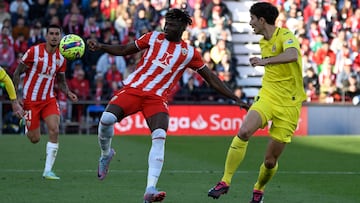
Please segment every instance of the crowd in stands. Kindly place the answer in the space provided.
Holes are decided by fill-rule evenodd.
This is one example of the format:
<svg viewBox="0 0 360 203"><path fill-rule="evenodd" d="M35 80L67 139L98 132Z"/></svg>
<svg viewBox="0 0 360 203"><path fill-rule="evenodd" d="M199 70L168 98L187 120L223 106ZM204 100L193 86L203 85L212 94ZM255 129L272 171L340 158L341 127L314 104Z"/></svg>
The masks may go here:
<svg viewBox="0 0 360 203"><path fill-rule="evenodd" d="M119 43L124 44L132 41L148 31L160 31L163 26L165 13L170 8L181 8L187 10L192 17L193 23L183 35L183 39L197 48L202 55L205 63L223 81L235 92L239 93L244 101L248 101L235 79L241 73L237 72L237 64L232 41L232 28L233 14L223 0L91 0L0 0L0 65L6 69L11 76L14 71L19 60L30 46L43 42L46 26L54 23L62 26L64 35L72 33L83 37L85 41L90 38L94 38L104 43L114 44ZM278 6L280 13L277 23L278 26L289 28L300 40L304 71L304 84L308 97L308 101L330 103L340 101L349 101L360 94L360 56L358 52L360 45L360 2L352 0L267 0ZM93 52L86 50L84 55L81 59L68 62L66 75L71 89L76 92L81 100L106 101L121 87L123 79L135 69L141 53L129 56L115 56L99 51ZM170 102L183 101L202 101L231 102L221 97L200 78L199 74L187 69L182 79L171 94ZM66 104L65 97L60 91L58 95L60 103L65 108ZM76 118L83 114L83 109L79 108Z"/></svg>
<svg viewBox="0 0 360 203"><path fill-rule="evenodd" d="M360 57L359 53L360 43L360 1L350 0L321 0L323 1L311 0L306 1L298 0L272 0L270 1L278 6L280 13L278 20L278 26L286 27L296 34L300 41L303 58L304 76L304 85L308 97L308 101L325 103L344 102L351 102L354 97L360 96Z"/></svg>
<svg viewBox="0 0 360 203"><path fill-rule="evenodd" d="M233 90L241 93L241 87L236 86L235 77L240 73L236 73L236 59L233 55L232 38L231 32L232 14L226 4L221 0L136 0L0 0L0 27L1 31L0 40L0 65L6 69L11 76L18 65L19 60L30 46L43 42L47 26L51 24L61 25L63 29L63 35L70 34L76 34L83 37L84 41L90 38L94 38L101 42L111 44L125 44L138 38L143 34L150 31L160 31L163 26L165 14L169 8L179 8L187 10L192 18L193 22L183 34L183 39L196 47L203 56L205 63ZM86 49L84 56L80 60L68 61L66 73L69 86L78 96L80 100L103 101L108 101L111 97L122 85L122 80L135 69L141 53L129 56L115 56L99 51L93 52ZM198 74L188 69L181 81L171 93L170 102L183 101L200 101L231 102L220 96L206 84ZM73 115L67 115L78 120L84 113L83 107L72 108ZM60 90L58 94L59 104L66 115L66 98Z"/></svg>

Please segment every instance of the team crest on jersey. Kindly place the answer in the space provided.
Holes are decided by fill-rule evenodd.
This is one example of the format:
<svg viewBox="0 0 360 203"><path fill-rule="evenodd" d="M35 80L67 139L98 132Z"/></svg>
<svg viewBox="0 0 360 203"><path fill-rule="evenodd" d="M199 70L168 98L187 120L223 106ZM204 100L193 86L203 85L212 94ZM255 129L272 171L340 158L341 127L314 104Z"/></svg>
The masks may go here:
<svg viewBox="0 0 360 203"><path fill-rule="evenodd" d="M182 48L181 51L182 55L186 55L188 52L189 51L185 48Z"/></svg>
<svg viewBox="0 0 360 203"><path fill-rule="evenodd" d="M294 42L293 39L289 39L286 43L288 44L292 44Z"/></svg>
<svg viewBox="0 0 360 203"><path fill-rule="evenodd" d="M272 52L276 52L276 45L273 45L272 48Z"/></svg>
<svg viewBox="0 0 360 203"><path fill-rule="evenodd" d="M153 61L154 64L157 65L162 68L165 69L169 70L171 73L171 70L167 68L169 68L170 61L173 57L173 55L171 53L165 52L163 56L161 58L154 60Z"/></svg>
<svg viewBox="0 0 360 203"><path fill-rule="evenodd" d="M56 59L56 65L59 66L60 66L60 62L61 64L60 59Z"/></svg>

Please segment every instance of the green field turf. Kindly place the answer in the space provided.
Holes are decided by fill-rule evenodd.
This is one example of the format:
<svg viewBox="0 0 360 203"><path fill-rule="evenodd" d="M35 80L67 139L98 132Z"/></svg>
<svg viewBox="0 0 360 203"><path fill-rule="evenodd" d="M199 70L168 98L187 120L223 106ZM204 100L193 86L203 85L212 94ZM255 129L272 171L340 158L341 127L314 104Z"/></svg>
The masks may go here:
<svg viewBox="0 0 360 203"><path fill-rule="evenodd" d="M61 181L46 181L41 178L44 161L47 137L43 136L41 142L35 145L30 143L25 136L0 136L0 203L96 203L141 203L146 182L147 160L147 155L150 145L150 138L145 136L133 137L114 137L113 146L117 152L110 167L110 172L104 181L98 181L96 175L97 163L100 152L97 143L97 136L60 136L60 148L55 166L56 173L61 177ZM330 136L297 137L293 139L293 143L288 146L280 160L278 173L268 185L265 194L265 203L360 203L360 136ZM254 137L249 144L247 156L234 177L229 193L216 201L207 197L207 192L221 177L226 153L232 137L175 137L169 136L167 139L165 161L163 172L158 184L159 189L167 191L165 203L247 203L250 199L253 185L256 179L259 166L262 161L267 137Z"/></svg>

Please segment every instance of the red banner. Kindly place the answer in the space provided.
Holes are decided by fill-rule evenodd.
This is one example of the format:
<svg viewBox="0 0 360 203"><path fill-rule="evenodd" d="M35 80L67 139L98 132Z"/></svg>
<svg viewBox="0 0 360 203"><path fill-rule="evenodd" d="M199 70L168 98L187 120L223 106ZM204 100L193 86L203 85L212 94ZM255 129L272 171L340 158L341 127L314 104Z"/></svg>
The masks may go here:
<svg viewBox="0 0 360 203"><path fill-rule="evenodd" d="M171 105L169 108L170 117L168 135L185 136L234 136L239 130L246 115L246 111L236 106L228 105ZM123 119L120 123L116 123L114 129L115 131L115 135L149 135L150 132L144 118L140 112ZM295 135L307 135L307 107L302 107L301 116ZM268 135L268 127L258 130L254 135Z"/></svg>

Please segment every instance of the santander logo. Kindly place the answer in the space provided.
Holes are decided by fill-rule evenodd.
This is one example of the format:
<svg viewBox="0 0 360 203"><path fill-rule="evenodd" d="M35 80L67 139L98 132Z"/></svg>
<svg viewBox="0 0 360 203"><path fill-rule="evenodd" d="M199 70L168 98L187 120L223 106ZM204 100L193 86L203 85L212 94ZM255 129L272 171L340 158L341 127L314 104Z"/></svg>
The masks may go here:
<svg viewBox="0 0 360 203"><path fill-rule="evenodd" d="M207 126L208 128L208 123L206 122L202 116L203 115L198 115L196 119L195 120L191 122L191 127L197 130L201 130L206 128Z"/></svg>
<svg viewBox="0 0 360 203"><path fill-rule="evenodd" d="M209 117L205 117L201 114L198 114L195 119L191 119L191 117L185 116L177 117L172 115L169 120L169 125L168 132L175 132L180 130L189 129L197 131L208 130L238 130L242 123L242 119L238 118L233 118L223 117L219 114L210 114ZM148 128L146 121L140 113L127 117L120 122L115 124L115 129L121 132L125 132L133 130L138 130L142 129L147 130Z"/></svg>

